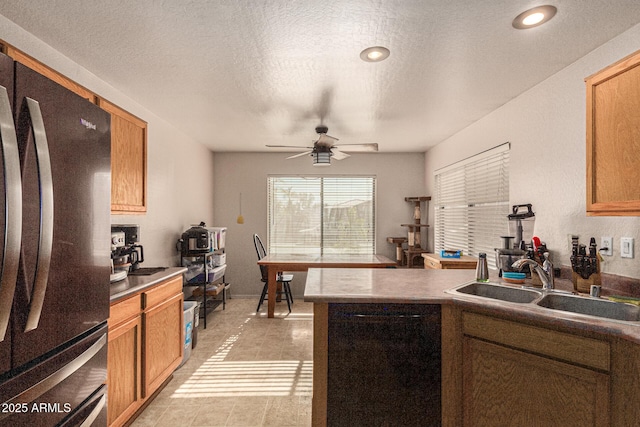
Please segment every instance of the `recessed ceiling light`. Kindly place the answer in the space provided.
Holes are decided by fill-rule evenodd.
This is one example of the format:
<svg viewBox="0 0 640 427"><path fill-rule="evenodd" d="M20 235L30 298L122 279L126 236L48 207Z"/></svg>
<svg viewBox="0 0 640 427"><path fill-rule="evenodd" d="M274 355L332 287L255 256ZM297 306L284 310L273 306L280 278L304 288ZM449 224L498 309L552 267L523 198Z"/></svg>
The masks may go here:
<svg viewBox="0 0 640 427"><path fill-rule="evenodd" d="M545 5L533 8L519 14L512 22L513 27L517 29L526 29L538 26L548 21L555 16L557 9L555 6Z"/></svg>
<svg viewBox="0 0 640 427"><path fill-rule="evenodd" d="M363 50L360 54L360 58L364 61L369 62L379 62L384 60L389 57L390 53L389 49L381 46L374 46L376 47L371 47Z"/></svg>

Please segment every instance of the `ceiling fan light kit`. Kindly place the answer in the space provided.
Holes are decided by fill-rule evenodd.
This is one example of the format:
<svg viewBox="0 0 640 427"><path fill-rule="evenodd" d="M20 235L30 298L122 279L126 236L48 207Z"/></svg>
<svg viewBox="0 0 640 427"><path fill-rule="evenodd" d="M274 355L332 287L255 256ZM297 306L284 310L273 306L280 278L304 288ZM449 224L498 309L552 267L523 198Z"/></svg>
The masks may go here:
<svg viewBox="0 0 640 427"><path fill-rule="evenodd" d="M550 5L544 5L542 6L535 7L521 13L512 21L512 26L517 29L527 29L539 26L547 22L554 17L557 11L557 7Z"/></svg>
<svg viewBox="0 0 640 427"><path fill-rule="evenodd" d="M328 127L324 125L319 125L314 129L318 135L318 139L314 141L312 147L279 145L266 145L267 147L276 148L293 148L297 150L302 149L306 151L287 157L287 159L291 159L307 155L313 157L313 166L330 166L332 157L336 160L342 160L351 156L343 151L378 152L378 143L354 144L346 144L334 145L339 139L328 135Z"/></svg>
<svg viewBox="0 0 640 427"><path fill-rule="evenodd" d="M330 162L331 154L330 152L315 152L317 153L312 153L313 161L313 166L330 166Z"/></svg>

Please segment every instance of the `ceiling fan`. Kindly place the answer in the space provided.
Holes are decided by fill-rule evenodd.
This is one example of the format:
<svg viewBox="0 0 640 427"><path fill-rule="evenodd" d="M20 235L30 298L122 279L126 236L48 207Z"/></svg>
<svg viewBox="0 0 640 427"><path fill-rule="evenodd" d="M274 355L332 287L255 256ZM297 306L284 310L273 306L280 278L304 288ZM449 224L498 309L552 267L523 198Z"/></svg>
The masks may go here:
<svg viewBox="0 0 640 427"><path fill-rule="evenodd" d="M265 145L271 148L287 148L304 149L304 152L286 158L291 159L307 155L311 155L314 161L313 166L329 166L331 159L341 160L351 156L344 151L355 152L378 152L378 143L356 144L346 144L334 145L339 139L328 135L328 126L320 125L315 128L316 133L320 136L313 142L313 146Z"/></svg>

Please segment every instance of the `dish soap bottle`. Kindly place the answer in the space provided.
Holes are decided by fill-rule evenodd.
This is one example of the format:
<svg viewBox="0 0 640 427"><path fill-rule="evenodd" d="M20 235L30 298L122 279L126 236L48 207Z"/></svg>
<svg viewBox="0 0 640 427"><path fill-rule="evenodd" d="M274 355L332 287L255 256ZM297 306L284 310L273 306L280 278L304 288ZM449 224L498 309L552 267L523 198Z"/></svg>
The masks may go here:
<svg viewBox="0 0 640 427"><path fill-rule="evenodd" d="M476 269L476 280L479 282L488 282L489 280L488 266L487 264L486 253L479 253L479 257Z"/></svg>

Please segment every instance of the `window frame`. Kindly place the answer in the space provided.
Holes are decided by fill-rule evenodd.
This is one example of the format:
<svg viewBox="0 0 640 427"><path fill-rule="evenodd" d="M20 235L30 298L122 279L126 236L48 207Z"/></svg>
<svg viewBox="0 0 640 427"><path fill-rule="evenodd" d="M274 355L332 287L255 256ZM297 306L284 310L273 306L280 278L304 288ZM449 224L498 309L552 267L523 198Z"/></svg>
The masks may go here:
<svg viewBox="0 0 640 427"><path fill-rule="evenodd" d="M495 256L490 255L503 244L501 237L509 234L508 216L510 212L509 193L509 171L510 143L508 142L434 171L434 249L437 253L440 249L462 250L464 254L477 257L480 252L487 253L489 268L496 269ZM478 179L468 177L484 169L488 171L488 165L495 166L491 176L495 181L479 183L491 189L497 189L496 198L492 200L486 198L490 192L478 187L472 187L478 184ZM448 191L447 196L442 202L442 193ZM447 221L450 225L445 229L442 221ZM477 239L480 237L490 237L490 241ZM454 188L464 193L455 195ZM479 218L486 222L478 222ZM456 175L457 182L452 178ZM443 185L443 179L448 181ZM448 218L445 214L450 211Z"/></svg>
<svg viewBox="0 0 640 427"><path fill-rule="evenodd" d="M367 179L371 180L371 221L369 224L371 229L371 251L366 254L376 254L377 220L377 176L369 174L359 175L331 174L269 174L266 181L267 186L267 254L287 254L306 253L321 254L332 253L329 246L325 243L328 239L322 240L325 235L325 224L324 217L327 207L325 200L328 192L324 186L326 180L330 180L343 179L347 180L354 179ZM323 207L319 213L320 228L319 245L317 252L305 251L298 252L294 251L274 251L272 239L274 213L272 205L273 198L272 189L272 180L280 178L299 179L310 179L319 180L320 190L318 196ZM350 252L336 252L336 255L345 254Z"/></svg>

